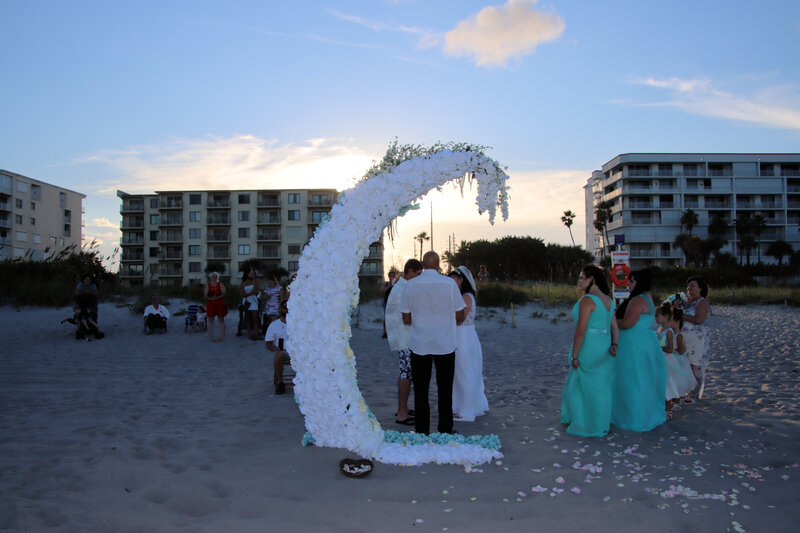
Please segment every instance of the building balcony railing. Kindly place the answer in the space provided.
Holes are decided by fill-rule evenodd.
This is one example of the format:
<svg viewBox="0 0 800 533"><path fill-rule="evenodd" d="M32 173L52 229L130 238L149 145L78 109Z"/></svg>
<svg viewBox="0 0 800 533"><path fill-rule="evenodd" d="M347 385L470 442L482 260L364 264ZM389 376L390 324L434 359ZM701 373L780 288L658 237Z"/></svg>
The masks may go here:
<svg viewBox="0 0 800 533"><path fill-rule="evenodd" d="M6 201L0 201L0 210L5 211L11 211L10 203Z"/></svg>
<svg viewBox="0 0 800 533"><path fill-rule="evenodd" d="M281 219L279 215L271 216L267 214L263 214L258 217L256 221L258 225L281 225Z"/></svg>
<svg viewBox="0 0 800 533"><path fill-rule="evenodd" d="M687 208L699 208L699 202L697 201L684 201L684 207Z"/></svg>
<svg viewBox="0 0 800 533"><path fill-rule="evenodd" d="M183 204L182 200L168 200L166 201L161 201L159 204L159 209L163 210L174 209L183 209Z"/></svg>
<svg viewBox="0 0 800 533"><path fill-rule="evenodd" d="M167 251L160 254L160 259L170 261L178 260L182 260L183 256L182 251Z"/></svg>
<svg viewBox="0 0 800 533"><path fill-rule="evenodd" d="M160 277L180 277L183 275L182 268L159 268L158 273Z"/></svg>
<svg viewBox="0 0 800 533"><path fill-rule="evenodd" d="M212 209L228 209L231 207L230 200L231 199L226 198L222 199L209 199L207 203L207 208Z"/></svg>
<svg viewBox="0 0 800 533"><path fill-rule="evenodd" d="M143 253L135 254L127 253L123 253L120 258L120 261L125 262L141 262L145 259Z"/></svg>
<svg viewBox="0 0 800 533"><path fill-rule="evenodd" d="M159 221L159 226L163 227L168 226L183 226L182 219L163 219Z"/></svg>
<svg viewBox="0 0 800 533"><path fill-rule="evenodd" d="M632 209L653 209L655 205L651 202L628 202L627 204L627 208Z"/></svg>
<svg viewBox="0 0 800 533"><path fill-rule="evenodd" d="M121 268L119 271L119 276L122 278L141 278L144 273L140 270L136 270Z"/></svg>
<svg viewBox="0 0 800 533"><path fill-rule="evenodd" d="M280 200L278 199L263 198L259 198L257 202L257 207L269 207L280 208Z"/></svg>
<svg viewBox="0 0 800 533"><path fill-rule="evenodd" d="M787 192L800 192L800 186L798 185L787 185Z"/></svg>
<svg viewBox="0 0 800 533"><path fill-rule="evenodd" d="M782 203L773 201L771 202L766 202L762 200L760 203L760 206L765 209L771 209L782 208Z"/></svg>
<svg viewBox="0 0 800 533"><path fill-rule="evenodd" d="M311 207L328 207L332 206L332 201L329 199L312 200L308 200L308 206Z"/></svg>
<svg viewBox="0 0 800 533"><path fill-rule="evenodd" d="M280 242L281 240L280 232L277 231L273 232L257 232L257 241L262 242Z"/></svg>
<svg viewBox="0 0 800 533"><path fill-rule="evenodd" d="M230 217L226 216L211 216L207 218L207 225L231 225Z"/></svg>
<svg viewBox="0 0 800 533"><path fill-rule="evenodd" d="M131 213L144 212L144 203L139 204L135 204L131 203L132 204L122 204L120 212L123 213Z"/></svg>
<svg viewBox="0 0 800 533"><path fill-rule="evenodd" d="M659 208L664 209L671 209L675 207L675 204L672 202L661 202L660 201Z"/></svg>
<svg viewBox="0 0 800 533"><path fill-rule="evenodd" d="M0 244L11 244L12 240L10 236L11 235L7 236L0 236Z"/></svg>
<svg viewBox="0 0 800 533"><path fill-rule="evenodd" d="M159 240L160 243L182 243L183 241L182 235L171 235L173 236L167 235L162 235L160 239Z"/></svg>
<svg viewBox="0 0 800 533"><path fill-rule="evenodd" d="M125 230L126 229L141 229L145 226L143 221L126 221L128 222L123 222L121 226L121 229Z"/></svg>
<svg viewBox="0 0 800 533"><path fill-rule="evenodd" d="M0 194L11 195L13 194L13 187L10 185L0 185Z"/></svg>
<svg viewBox="0 0 800 533"><path fill-rule="evenodd" d="M262 251L260 250L257 256L258 259L269 260L280 260L280 252Z"/></svg>
<svg viewBox="0 0 800 533"><path fill-rule="evenodd" d="M123 238L120 242L121 245L126 246L141 246L145 243L142 236L135 238Z"/></svg>
<svg viewBox="0 0 800 533"><path fill-rule="evenodd" d="M794 200L788 200L787 203L787 207L793 209L800 208L800 201Z"/></svg>
<svg viewBox="0 0 800 533"><path fill-rule="evenodd" d="M209 231L207 237L207 242L230 242L231 238L230 232L226 231Z"/></svg>

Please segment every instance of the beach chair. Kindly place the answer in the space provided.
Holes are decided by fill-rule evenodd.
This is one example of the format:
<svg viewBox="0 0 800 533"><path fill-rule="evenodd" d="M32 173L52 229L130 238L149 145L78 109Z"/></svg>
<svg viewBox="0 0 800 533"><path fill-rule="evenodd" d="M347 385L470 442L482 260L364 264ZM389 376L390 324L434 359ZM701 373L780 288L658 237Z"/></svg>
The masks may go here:
<svg viewBox="0 0 800 533"><path fill-rule="evenodd" d="M197 320L199 309L199 305L195 304L191 304L187 306L185 322L185 332L187 332L190 328L194 329L195 324L197 324ZM207 330L207 317L203 317L202 329L203 331Z"/></svg>

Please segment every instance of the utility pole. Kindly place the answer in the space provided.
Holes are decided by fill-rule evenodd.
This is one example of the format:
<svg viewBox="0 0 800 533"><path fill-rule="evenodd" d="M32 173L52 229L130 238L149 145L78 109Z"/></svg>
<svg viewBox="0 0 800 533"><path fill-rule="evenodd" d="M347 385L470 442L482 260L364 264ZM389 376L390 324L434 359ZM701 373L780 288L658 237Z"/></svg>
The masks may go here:
<svg viewBox="0 0 800 533"><path fill-rule="evenodd" d="M433 241L433 203L431 200L430 217L430 233L431 251L433 251L433 246L434 248Z"/></svg>

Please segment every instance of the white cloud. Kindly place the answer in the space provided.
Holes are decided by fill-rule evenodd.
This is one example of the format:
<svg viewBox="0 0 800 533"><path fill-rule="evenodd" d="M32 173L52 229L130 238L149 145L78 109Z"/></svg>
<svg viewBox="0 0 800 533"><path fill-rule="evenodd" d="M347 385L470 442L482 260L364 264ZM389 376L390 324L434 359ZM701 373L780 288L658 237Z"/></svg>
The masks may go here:
<svg viewBox="0 0 800 533"><path fill-rule="evenodd" d="M398 32L412 35L418 38L418 46L421 48L430 48L437 45L441 42L442 38L438 32L432 30L414 26L398 25L393 25L382 22L369 19L355 15L346 14L329 8L328 12L338 18L367 28L377 32L387 31L394 32Z"/></svg>
<svg viewBox="0 0 800 533"><path fill-rule="evenodd" d="M149 193L158 190L246 189L255 188L333 188L342 189L348 187L368 169L374 158L349 142L336 139L310 139L303 145L284 144L250 135L238 135L232 137L222 138L210 136L203 139L182 139L163 145L139 146L116 150L106 150L83 159L78 163L96 163L108 165L123 177L116 180L104 180L103 185L96 188L98 193L113 195L118 188L130 193Z"/></svg>
<svg viewBox="0 0 800 533"><path fill-rule="evenodd" d="M478 66L494 67L507 65L510 60L518 60L525 55L532 53L539 44L557 39L563 32L565 24L556 13L545 13L536 9L537 0L509 0L505 5L486 7L467 20L462 21L452 30L445 35L444 50L451 56L470 56Z"/></svg>
<svg viewBox="0 0 800 533"><path fill-rule="evenodd" d="M710 80L702 79L660 78L632 78L631 83L672 91L672 99L665 101L648 104L637 104L673 107L691 113L788 129L800 129L800 108L796 89L789 87L769 87L752 96L744 96L730 93L715 88Z"/></svg>
<svg viewBox="0 0 800 533"><path fill-rule="evenodd" d="M87 226L91 227L104 228L118 228L118 223L111 222L108 218L104 217L99 218L91 218L91 223Z"/></svg>

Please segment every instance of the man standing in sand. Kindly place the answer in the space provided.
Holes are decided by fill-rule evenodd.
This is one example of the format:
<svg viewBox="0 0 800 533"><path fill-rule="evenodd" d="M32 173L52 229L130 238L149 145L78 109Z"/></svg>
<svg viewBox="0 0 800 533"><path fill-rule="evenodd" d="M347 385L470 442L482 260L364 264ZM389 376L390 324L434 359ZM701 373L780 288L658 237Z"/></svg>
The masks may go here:
<svg viewBox="0 0 800 533"><path fill-rule="evenodd" d="M422 264L416 259L410 259L405 264L403 274L395 284L390 293L386 303L385 312L385 323L390 349L399 353L400 374L397 382L398 396L398 407L396 415L396 423L404 425L415 425L414 417L409 410L407 405L412 379L410 339L411 326L404 323L400 307L407 283L421 274L423 269Z"/></svg>
<svg viewBox="0 0 800 533"><path fill-rule="evenodd" d="M266 346L269 351L273 352L273 379L275 387L275 394L284 394L286 389L283 380L283 369L285 364L290 364L290 358L285 344L286 336L286 319L288 312L288 308L285 303L281 305L279 312L279 320L274 320L268 327L265 337Z"/></svg>
<svg viewBox="0 0 800 533"><path fill-rule="evenodd" d="M412 377L414 387L415 413L415 431L421 434L430 434L430 409L428 397L432 366L435 365L438 396L438 433L452 433L453 427L452 396L455 362L456 334L457 322L462 322L467 309L455 281L439 273L439 255L431 250L423 256L424 271L417 277L409 281L401 301L401 309L404 323L411 325L410 338Z"/></svg>

